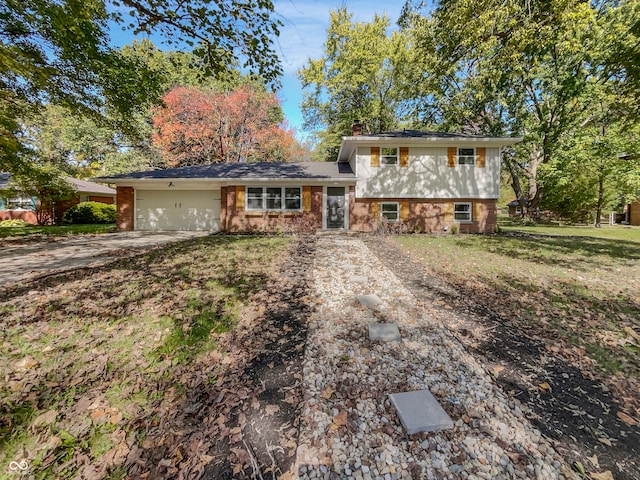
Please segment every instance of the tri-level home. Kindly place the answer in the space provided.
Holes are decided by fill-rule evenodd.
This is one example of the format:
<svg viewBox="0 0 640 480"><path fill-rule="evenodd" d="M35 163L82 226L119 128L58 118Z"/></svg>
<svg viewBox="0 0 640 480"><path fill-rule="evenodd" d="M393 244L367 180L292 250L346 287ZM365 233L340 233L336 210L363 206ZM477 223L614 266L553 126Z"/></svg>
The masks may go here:
<svg viewBox="0 0 640 480"><path fill-rule="evenodd" d="M501 151L521 139L403 130L362 136L360 123L354 123L352 134L343 138L336 162L214 164L126 174L95 179L117 185L117 225L120 230L195 230L232 232L251 231L292 231L303 229L349 230L367 232L386 226L398 226L403 231L444 232L455 225L460 232L485 233L493 232L496 226L500 179Z"/></svg>

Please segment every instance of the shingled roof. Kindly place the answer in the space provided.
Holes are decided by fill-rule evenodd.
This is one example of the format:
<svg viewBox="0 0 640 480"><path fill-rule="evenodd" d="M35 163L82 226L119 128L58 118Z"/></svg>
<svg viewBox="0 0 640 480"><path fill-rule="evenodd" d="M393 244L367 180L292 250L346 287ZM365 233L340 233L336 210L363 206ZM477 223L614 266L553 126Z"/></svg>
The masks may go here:
<svg viewBox="0 0 640 480"><path fill-rule="evenodd" d="M255 163L223 163L204 165L200 165L169 169L127 173L118 175L97 178L98 181L114 182L118 180L137 179L210 179L214 180L237 179L308 179L323 180L356 178L349 165L335 162L307 162L293 163L271 162L257 162Z"/></svg>

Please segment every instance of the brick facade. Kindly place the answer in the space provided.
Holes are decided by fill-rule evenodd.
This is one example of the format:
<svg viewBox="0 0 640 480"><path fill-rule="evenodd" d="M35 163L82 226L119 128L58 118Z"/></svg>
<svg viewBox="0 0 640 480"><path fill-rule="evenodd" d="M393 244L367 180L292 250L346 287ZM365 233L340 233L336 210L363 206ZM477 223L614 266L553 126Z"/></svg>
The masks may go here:
<svg viewBox="0 0 640 480"><path fill-rule="evenodd" d="M380 222L379 204L385 202L396 202L400 204L401 223L405 225L408 232L417 231L428 233L437 233L449 230L455 225L460 233L493 233L497 225L497 199L457 199L453 200L423 199L403 199L399 198L379 199L355 199L354 195L350 192L350 229L363 232L373 232ZM453 216L453 202L472 202L472 221L468 223L455 222Z"/></svg>
<svg viewBox="0 0 640 480"><path fill-rule="evenodd" d="M302 212L263 212L245 211L244 206L244 200L237 198L238 190L235 185L221 188L221 213L220 220L221 230L229 232L273 232L280 231L284 232L311 231L322 228L322 206L323 186L302 187L310 189L311 201L308 209L304 208Z"/></svg>
<svg viewBox="0 0 640 480"><path fill-rule="evenodd" d="M116 225L118 230L123 231L130 231L134 230L134 216L135 214L134 187L124 187L118 186L117 189Z"/></svg>

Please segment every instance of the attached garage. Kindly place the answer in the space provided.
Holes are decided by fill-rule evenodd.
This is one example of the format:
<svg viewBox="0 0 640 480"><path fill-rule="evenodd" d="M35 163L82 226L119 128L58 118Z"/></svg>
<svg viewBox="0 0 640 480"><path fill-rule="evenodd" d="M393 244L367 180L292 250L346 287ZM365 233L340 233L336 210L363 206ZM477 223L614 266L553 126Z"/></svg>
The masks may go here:
<svg viewBox="0 0 640 480"><path fill-rule="evenodd" d="M135 229L149 231L176 230L195 231L220 231L221 189L197 190L175 190L171 189L157 190L141 190L135 189Z"/></svg>

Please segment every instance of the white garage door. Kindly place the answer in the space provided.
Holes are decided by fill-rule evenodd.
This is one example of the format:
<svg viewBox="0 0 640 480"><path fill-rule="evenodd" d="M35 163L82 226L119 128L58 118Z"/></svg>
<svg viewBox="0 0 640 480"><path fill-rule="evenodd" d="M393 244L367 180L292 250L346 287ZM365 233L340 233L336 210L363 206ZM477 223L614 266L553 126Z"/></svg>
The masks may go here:
<svg viewBox="0 0 640 480"><path fill-rule="evenodd" d="M218 231L220 227L220 201L221 195L220 190L136 190L136 230L175 230L198 231Z"/></svg>

